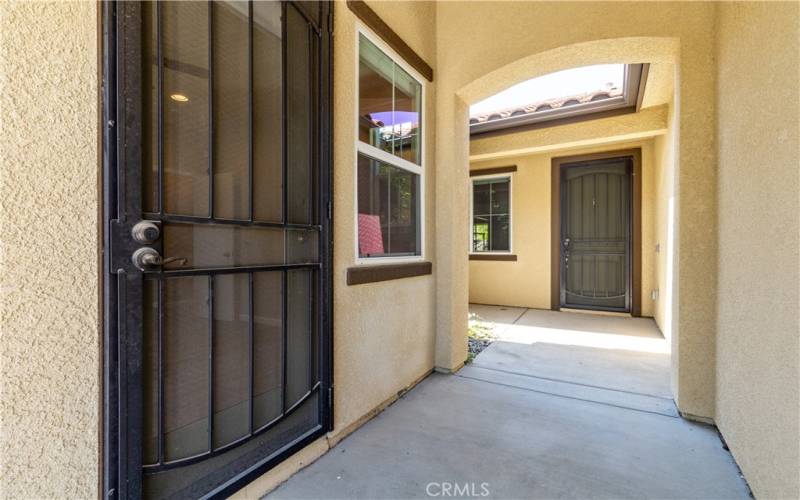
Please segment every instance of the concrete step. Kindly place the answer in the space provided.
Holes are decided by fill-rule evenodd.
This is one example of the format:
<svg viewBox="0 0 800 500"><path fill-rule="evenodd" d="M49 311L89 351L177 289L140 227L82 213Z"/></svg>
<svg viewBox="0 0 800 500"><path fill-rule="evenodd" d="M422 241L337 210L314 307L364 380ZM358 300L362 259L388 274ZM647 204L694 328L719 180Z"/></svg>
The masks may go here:
<svg viewBox="0 0 800 500"><path fill-rule="evenodd" d="M472 364L464 367L455 376L556 396L598 403L632 410L658 414L670 417L680 417L672 400L657 396L560 380L541 377L520 373L480 366Z"/></svg>

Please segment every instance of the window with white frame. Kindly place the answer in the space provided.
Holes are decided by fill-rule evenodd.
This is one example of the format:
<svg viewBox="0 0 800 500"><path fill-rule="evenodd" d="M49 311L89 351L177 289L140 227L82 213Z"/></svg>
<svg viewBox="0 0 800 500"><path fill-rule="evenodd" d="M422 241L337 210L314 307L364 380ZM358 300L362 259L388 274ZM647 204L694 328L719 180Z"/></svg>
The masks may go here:
<svg viewBox="0 0 800 500"><path fill-rule="evenodd" d="M472 179L472 236L471 253L506 253L511 251L511 176Z"/></svg>
<svg viewBox="0 0 800 500"><path fill-rule="evenodd" d="M358 33L359 65L358 85L357 150L357 254L359 258L394 257L413 257L422 255L423 216L422 211L423 174L422 129L421 115L422 105L422 84L398 59L392 57L363 33Z"/></svg>

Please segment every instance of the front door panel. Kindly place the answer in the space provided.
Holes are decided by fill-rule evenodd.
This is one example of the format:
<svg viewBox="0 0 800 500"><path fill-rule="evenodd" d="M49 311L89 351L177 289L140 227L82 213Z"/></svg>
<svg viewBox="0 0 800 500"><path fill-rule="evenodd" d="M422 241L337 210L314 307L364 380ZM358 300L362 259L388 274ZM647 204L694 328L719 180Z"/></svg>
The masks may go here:
<svg viewBox="0 0 800 500"><path fill-rule="evenodd" d="M561 307L619 311L630 311L631 219L631 177L632 163L629 157L563 165L561 173Z"/></svg>
<svg viewBox="0 0 800 500"><path fill-rule="evenodd" d="M329 186L328 29L329 4L322 2L184 2L126 2L106 6L107 112L111 126L107 136L108 287L107 298L106 492L108 497L189 498L227 494L330 427L329 260L330 222L328 214Z"/></svg>

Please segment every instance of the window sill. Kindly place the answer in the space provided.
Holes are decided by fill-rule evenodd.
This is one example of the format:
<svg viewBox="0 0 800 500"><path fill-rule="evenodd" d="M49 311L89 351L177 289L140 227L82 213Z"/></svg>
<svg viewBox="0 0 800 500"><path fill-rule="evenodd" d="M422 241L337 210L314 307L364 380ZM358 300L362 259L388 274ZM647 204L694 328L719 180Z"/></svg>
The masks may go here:
<svg viewBox="0 0 800 500"><path fill-rule="evenodd" d="M432 263L428 261L415 262L381 265L364 265L349 267L347 270L347 286L386 281L432 274Z"/></svg>
<svg viewBox="0 0 800 500"><path fill-rule="evenodd" d="M517 255L513 254L469 254L469 260L484 261L517 261Z"/></svg>

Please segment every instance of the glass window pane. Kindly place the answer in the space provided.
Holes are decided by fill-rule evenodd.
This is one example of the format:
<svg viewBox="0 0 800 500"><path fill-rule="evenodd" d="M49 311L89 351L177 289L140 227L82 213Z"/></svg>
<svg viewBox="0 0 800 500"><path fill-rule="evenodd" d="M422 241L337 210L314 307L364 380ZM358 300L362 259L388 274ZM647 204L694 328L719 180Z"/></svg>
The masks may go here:
<svg viewBox="0 0 800 500"><path fill-rule="evenodd" d="M509 219L508 215L493 215L491 218L490 229L491 251L509 251Z"/></svg>
<svg viewBox="0 0 800 500"><path fill-rule="evenodd" d="M213 98L214 128L213 151L214 193L214 216L220 218L245 220L249 218L249 138L248 134L249 118L249 81L248 2L219 2L210 3L213 10Z"/></svg>
<svg viewBox="0 0 800 500"><path fill-rule="evenodd" d="M283 204L282 193L283 174L282 159L282 78L281 4L277 1L253 1L253 52L259 56L253 58L253 171L254 194L253 204L254 218L261 221L279 222L283 220L282 208Z"/></svg>
<svg viewBox="0 0 800 500"><path fill-rule="evenodd" d="M156 2L142 2L142 82L143 97L142 116L143 135L142 164L142 209L147 212L155 212L159 210L157 186L158 172L158 60L156 32L156 9L160 5Z"/></svg>
<svg viewBox="0 0 800 500"><path fill-rule="evenodd" d="M510 251L510 178L502 179L477 180L473 182L473 205L472 252L502 251Z"/></svg>
<svg viewBox="0 0 800 500"><path fill-rule="evenodd" d="M208 386L209 382L208 361L209 357L208 330L209 313L208 306L208 276L171 278L163 279L164 295L164 400L165 457L168 461L184 458L208 451Z"/></svg>
<svg viewBox="0 0 800 500"><path fill-rule="evenodd" d="M287 271L287 353L286 408L290 408L306 394L311 388L310 374L311 350L311 329L312 323L311 314L313 310L311 302L311 270L300 269Z"/></svg>
<svg viewBox="0 0 800 500"><path fill-rule="evenodd" d="M360 55L359 70L359 140L416 164L421 165L420 149L421 107L422 87L419 83L363 35L360 35L359 51Z"/></svg>
<svg viewBox="0 0 800 500"><path fill-rule="evenodd" d="M473 214L478 215L490 215L490 195L491 185L487 183L475 183L473 186Z"/></svg>
<svg viewBox="0 0 800 500"><path fill-rule="evenodd" d="M158 280L150 279L145 279L143 293L143 316L142 320L143 334L143 464L149 464L158 463L158 417L159 413L158 400L159 392L158 377L159 356L158 349Z"/></svg>
<svg viewBox="0 0 800 500"><path fill-rule="evenodd" d="M358 159L358 234L359 256L370 257L396 255L420 255L419 198L419 176L407 171L359 154Z"/></svg>
<svg viewBox="0 0 800 500"><path fill-rule="evenodd" d="M318 261L318 234L317 230L287 229L264 227L247 227L225 224L192 224L170 223L163 226L164 253L165 257L181 257L186 259L185 263L176 261L165 265L167 269L194 267L197 268L294 263L312 263Z"/></svg>
<svg viewBox="0 0 800 500"><path fill-rule="evenodd" d="M286 258L286 262L291 264L306 263L315 263L319 261L318 254L318 240L319 234L316 230L288 229L286 233L286 250L287 254Z"/></svg>
<svg viewBox="0 0 800 500"><path fill-rule="evenodd" d="M389 196L390 216L388 237L389 241L389 251L393 254L405 254L412 255L417 254L418 246L418 226L417 222L418 200L417 194L418 190L417 184L419 176L398 168L388 167L386 174L389 179Z"/></svg>
<svg viewBox="0 0 800 500"><path fill-rule="evenodd" d="M507 180L491 183L491 187L492 191L491 196L491 212L493 215L500 214L509 214L509 181Z"/></svg>
<svg viewBox="0 0 800 500"><path fill-rule="evenodd" d="M287 109L286 123L287 131L287 221L292 223L307 224L312 223L311 211L313 194L310 188L313 146L311 142L311 118L313 106L311 91L311 71L308 64L288 64L286 77ZM310 49L309 25L293 5L287 4L286 11L287 35L286 46L288 61L307 59Z"/></svg>
<svg viewBox="0 0 800 500"><path fill-rule="evenodd" d="M283 307L282 272L256 272L253 277L254 311L254 397L253 403L254 429L262 427L281 415L282 393L282 363L283 341L282 313Z"/></svg>
<svg viewBox="0 0 800 500"><path fill-rule="evenodd" d="M165 2L161 4L162 20L162 47L164 79L162 93L163 104L164 204L166 212L174 214L209 216L208 192L209 188L208 165L209 161L208 70L208 22L209 2Z"/></svg>
<svg viewBox="0 0 800 500"><path fill-rule="evenodd" d="M393 83L394 63L373 44L361 34L359 46L359 140L383 150L392 153L391 133L393 122Z"/></svg>
<svg viewBox="0 0 800 500"><path fill-rule="evenodd" d="M472 236L473 246L472 250L475 252L489 251L489 216L474 216L473 221L473 232Z"/></svg>
<svg viewBox="0 0 800 500"><path fill-rule="evenodd" d="M421 85L399 66L395 65L394 80L395 96L392 137L394 154L416 164L421 164L419 131L421 130L420 122L421 112Z"/></svg>
<svg viewBox="0 0 800 500"><path fill-rule="evenodd" d="M228 444L249 433L250 398L249 393L250 359L249 342L249 276L245 273L216 275L213 279L213 300L214 322L213 349L213 375L214 395L213 446L217 448Z"/></svg>

